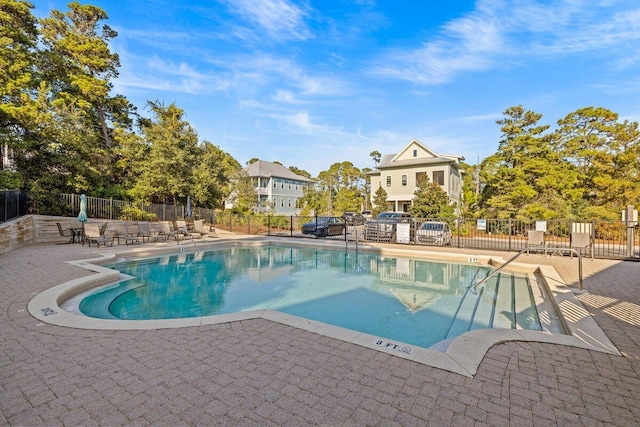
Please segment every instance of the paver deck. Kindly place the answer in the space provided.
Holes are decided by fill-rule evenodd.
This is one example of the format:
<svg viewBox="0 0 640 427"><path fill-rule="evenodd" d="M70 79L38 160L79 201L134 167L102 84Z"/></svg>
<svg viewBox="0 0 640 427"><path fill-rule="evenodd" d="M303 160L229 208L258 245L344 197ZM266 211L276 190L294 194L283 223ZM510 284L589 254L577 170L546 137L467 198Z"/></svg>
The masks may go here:
<svg viewBox="0 0 640 427"><path fill-rule="evenodd" d="M81 245L32 245L0 256L0 425L64 425L68 426L157 425L358 425L416 425L420 426L499 425L640 425L640 263L585 259L585 290L579 298L623 355L619 356L558 345L524 342L512 342L496 345L487 353L473 379L264 319L259 319L202 327L140 331L94 331L59 327L39 322L25 310L33 295L57 284L89 274L86 270L67 265L65 261L94 257L96 250ZM567 283L577 283L576 259L527 254L518 261L553 264Z"/></svg>

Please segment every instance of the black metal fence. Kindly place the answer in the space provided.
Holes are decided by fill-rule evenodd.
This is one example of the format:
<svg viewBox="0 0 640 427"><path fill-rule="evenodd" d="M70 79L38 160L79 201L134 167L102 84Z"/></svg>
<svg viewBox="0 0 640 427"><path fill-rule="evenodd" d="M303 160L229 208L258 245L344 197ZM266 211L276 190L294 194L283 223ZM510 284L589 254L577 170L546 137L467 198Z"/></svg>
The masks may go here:
<svg viewBox="0 0 640 427"><path fill-rule="evenodd" d="M377 225L377 233L370 232L372 222L355 225L346 224L337 226L325 224L324 217L306 216L236 215L231 212L217 212L211 209L193 207L190 219L203 219L219 229L243 234L315 238L351 241L387 242L408 245L440 245L460 248L505 251L519 251L533 244L529 238L529 231L542 231L544 238L543 245L548 253L562 253L563 248L579 249L586 256L623 259L640 258L640 233L637 221L571 220L525 221L510 219L468 219L462 218L449 222L434 218L411 219L407 225ZM45 215L77 217L80 209L80 194L49 194L32 197L25 191L11 190L1 190L0 195L0 223L30 213ZM90 218L155 221L184 219L188 217L187 207L183 205L172 205L136 203L104 198L87 197L87 213ZM447 237L437 238L426 237L423 225L427 222L447 224ZM573 238L578 233L588 237L588 244L578 247Z"/></svg>
<svg viewBox="0 0 640 427"><path fill-rule="evenodd" d="M553 254L567 253L562 249L571 248L578 250L585 256L591 257L621 259L640 258L640 233L637 221L571 220L523 221L512 219L460 219L448 222L435 218L412 219L405 229L407 234L398 233L403 229L394 224L382 227L389 232L366 233L372 224L346 225L339 230L325 231L323 222L312 216L272 216L260 215L242 216L229 213L218 213L215 224L216 228L244 234L329 239L333 240L383 242L411 245L434 246L449 246L459 248L504 251L519 251L529 246L541 246L529 240L529 231L542 231L544 238L542 244L546 253ZM446 222L449 235L445 238L425 239L421 227L426 222L436 223ZM575 239L576 234L585 235L589 243L578 246ZM305 223L310 225L303 228Z"/></svg>
<svg viewBox="0 0 640 427"><path fill-rule="evenodd" d="M0 191L0 223L28 214L28 194L26 191L16 190L10 190L4 189Z"/></svg>

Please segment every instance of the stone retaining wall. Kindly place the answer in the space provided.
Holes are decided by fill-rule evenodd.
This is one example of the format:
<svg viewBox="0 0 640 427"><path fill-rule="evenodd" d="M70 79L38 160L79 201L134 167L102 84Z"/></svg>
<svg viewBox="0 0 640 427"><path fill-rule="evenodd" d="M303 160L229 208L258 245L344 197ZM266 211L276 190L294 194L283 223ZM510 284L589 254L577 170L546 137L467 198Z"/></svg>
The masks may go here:
<svg viewBox="0 0 640 427"><path fill-rule="evenodd" d="M28 215L0 224L0 254L4 254L29 244L33 242L34 234L34 216Z"/></svg>
<svg viewBox="0 0 640 427"><path fill-rule="evenodd" d="M73 217L32 215L28 215L0 224L0 255L14 250L32 243L65 243L69 242L68 228L81 228L82 224ZM115 223L127 223L128 231L137 234L136 221L109 220L97 219L95 220L89 219L89 222L96 222L101 225L106 222L108 223L104 236L112 237ZM61 237L56 223L60 223L66 235Z"/></svg>

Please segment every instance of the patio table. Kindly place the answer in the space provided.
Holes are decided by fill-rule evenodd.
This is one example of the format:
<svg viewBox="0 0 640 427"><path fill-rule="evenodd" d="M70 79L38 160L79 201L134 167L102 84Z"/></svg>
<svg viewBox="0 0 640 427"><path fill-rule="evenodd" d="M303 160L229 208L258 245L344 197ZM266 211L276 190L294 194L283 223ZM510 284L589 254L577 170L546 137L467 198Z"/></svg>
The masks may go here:
<svg viewBox="0 0 640 427"><path fill-rule="evenodd" d="M83 233L82 232L82 228L78 227L71 227L69 229L72 234L72 243L78 243L82 242Z"/></svg>

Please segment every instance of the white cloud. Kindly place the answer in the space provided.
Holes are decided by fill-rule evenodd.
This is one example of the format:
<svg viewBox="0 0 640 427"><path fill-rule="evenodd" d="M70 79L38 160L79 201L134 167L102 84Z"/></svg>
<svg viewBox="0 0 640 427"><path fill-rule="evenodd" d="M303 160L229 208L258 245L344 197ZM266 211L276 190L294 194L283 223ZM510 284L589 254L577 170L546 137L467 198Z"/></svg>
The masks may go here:
<svg viewBox="0 0 640 427"><path fill-rule="evenodd" d="M278 89L275 93L272 98L275 102L278 102L288 104L296 104L300 102L296 99L296 98L294 93L290 91Z"/></svg>
<svg viewBox="0 0 640 427"><path fill-rule="evenodd" d="M475 10L467 15L444 24L436 37L425 42L422 47L406 51L393 50L379 60L374 72L381 75L422 84L443 84L451 81L460 73L501 68L508 64L538 58L554 58L589 51L617 57L619 66L625 66L624 58L637 56L639 52L640 34L640 10L620 10L629 7L625 1L598 3L591 1L569 0L546 2L527 0L480 0ZM629 61L630 66L636 61Z"/></svg>
<svg viewBox="0 0 640 427"><path fill-rule="evenodd" d="M128 54L121 55L121 67L118 79L113 82L115 91L121 91L125 88L154 90L168 92L194 94L210 93L227 90L234 84L232 79L222 74L209 74L201 72L186 62L175 62L163 59L157 56L145 59Z"/></svg>
<svg viewBox="0 0 640 427"><path fill-rule="evenodd" d="M233 75L238 87L252 86L256 91L267 90L272 100L290 102L294 99L315 97L344 96L352 92L351 85L341 78L329 74L311 73L292 59L264 54L256 55L248 55L243 54L219 57L209 62ZM272 96L274 84L281 87L274 97Z"/></svg>
<svg viewBox="0 0 640 427"><path fill-rule="evenodd" d="M309 16L310 10L307 6L286 0L223 0L229 7L231 11L235 13L250 24L258 26L260 35L266 32L269 37L280 40L305 40L311 38L312 34L305 21Z"/></svg>

